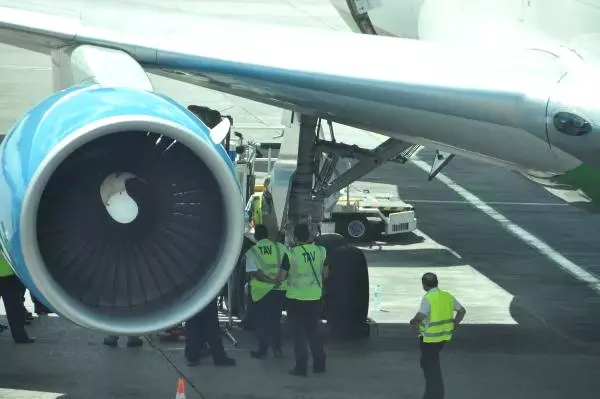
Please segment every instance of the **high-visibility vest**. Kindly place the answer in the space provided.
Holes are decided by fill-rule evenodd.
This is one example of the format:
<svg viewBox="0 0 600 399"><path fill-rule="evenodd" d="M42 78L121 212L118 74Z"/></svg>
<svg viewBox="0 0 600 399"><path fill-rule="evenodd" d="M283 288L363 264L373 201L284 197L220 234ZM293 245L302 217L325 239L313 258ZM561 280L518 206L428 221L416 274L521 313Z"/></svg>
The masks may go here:
<svg viewBox="0 0 600 399"><path fill-rule="evenodd" d="M253 197L252 208L253 221L255 226L258 225L263 224L263 194L261 193L259 194L258 194Z"/></svg>
<svg viewBox="0 0 600 399"><path fill-rule="evenodd" d="M11 276L15 274L12 268L9 263L6 259L4 255L0 251L0 277L6 277Z"/></svg>
<svg viewBox="0 0 600 399"><path fill-rule="evenodd" d="M323 282L322 279L323 268L326 257L326 248L313 244L303 244L292 248L289 255L290 267L287 280L288 285L287 288L286 297L290 299L308 301L321 299Z"/></svg>
<svg viewBox="0 0 600 399"><path fill-rule="evenodd" d="M266 239L258 241L247 253L246 256L251 256L256 264L257 268L270 277L276 277L280 269L284 254L286 254L286 249L282 244ZM263 282L252 276L250 283L251 297L254 302L258 301L264 297L267 293L274 289L281 290L285 290L285 283L282 283L277 289L273 283Z"/></svg>
<svg viewBox="0 0 600 399"><path fill-rule="evenodd" d="M430 305L429 321L421 323L420 328L420 333L423 338L423 342L428 343L437 343L451 340L454 328L454 300L451 294L442 290L437 290L432 292L428 292L425 296Z"/></svg>

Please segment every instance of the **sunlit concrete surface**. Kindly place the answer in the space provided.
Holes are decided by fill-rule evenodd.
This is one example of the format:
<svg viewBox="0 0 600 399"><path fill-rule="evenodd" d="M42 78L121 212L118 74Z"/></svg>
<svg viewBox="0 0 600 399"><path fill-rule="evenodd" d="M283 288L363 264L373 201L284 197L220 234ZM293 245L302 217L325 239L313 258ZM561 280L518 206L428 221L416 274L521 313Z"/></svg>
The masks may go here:
<svg viewBox="0 0 600 399"><path fill-rule="evenodd" d="M381 310L370 313L378 323L372 338L360 343L326 342L329 363L327 375L299 380L286 375L294 362L289 330L285 328L285 359L254 361L247 353L256 345L252 334L236 328L233 332L240 341L238 348L226 342L227 352L239 362L237 368L222 370L206 362L196 369L187 368L183 356L183 343L145 342L143 349L109 348L102 345L103 335L85 330L59 317L38 317L26 329L38 339L34 345L14 346L8 330L0 334L0 388L20 392L67 393L70 397L91 399L124 398L160 399L174 397L179 375L187 377L187 398L226 399L377 399L421 397L423 386L415 331L406 323L415 313L423 294L419 277L428 270L439 274L441 287L452 292L468 310L466 320L442 354L447 397L466 399L562 399L570 397L596 399L600 394L600 379L596 378L600 367L600 296L454 192L439 180L427 181L427 173L411 164L387 165L351 186L355 193L367 189L375 196L399 197L415 207L419 230L412 234L363 249L369 261L370 286L382 285ZM600 274L598 231L600 217L570 206L515 173L457 157L444 170L444 174L564 256L591 273ZM187 14L268 23L290 24L328 29L347 29L326 0L217 1L67 0L59 2L20 1L19 5L55 13L80 11L89 18L115 17L114 11L100 11L115 4L142 7L137 23L151 23L147 8L160 6L163 19L169 10L185 10ZM0 132L4 132L28 109L53 91L48 57L0 45ZM198 104L215 108L234 117L234 129L257 141L272 141L282 130L281 110L151 75L157 89L185 105ZM334 125L337 140L373 149L383 140L382 136ZM425 161L431 161L434 152L425 149L418 156ZM4 308L0 306L0 322L5 324ZM0 5L15 4L13 0L0 0ZM34 309L27 294L26 307ZM197 40L220 40L217 36Z"/></svg>
<svg viewBox="0 0 600 399"><path fill-rule="evenodd" d="M461 265L460 260L444 265L434 264L430 266L420 265L410 266L411 260L406 260L402 260L402 250L380 254L380 259L388 255L394 259L378 261L376 254L370 254L368 258L372 266L369 272L371 293L375 291L375 287L379 284L382 292L380 310L373 309L373 298L371 302L370 317L378 323L390 323L407 324L417 311L424 292L420 284L421 276L428 271L436 273L440 281L440 288L448 290L469 310L463 324L500 324L504 325L517 324L511 315L510 307L514 296L469 265ZM417 258L422 259L426 253L432 258L448 258L450 262L453 255L448 252L440 251L429 251L424 249L421 255L410 256L411 259Z"/></svg>

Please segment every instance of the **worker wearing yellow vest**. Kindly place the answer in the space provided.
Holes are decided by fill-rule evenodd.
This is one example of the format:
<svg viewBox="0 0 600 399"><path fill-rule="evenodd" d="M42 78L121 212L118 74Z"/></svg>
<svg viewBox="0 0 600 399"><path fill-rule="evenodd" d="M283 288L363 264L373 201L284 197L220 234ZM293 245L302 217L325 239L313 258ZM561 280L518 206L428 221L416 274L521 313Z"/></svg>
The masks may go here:
<svg viewBox="0 0 600 399"><path fill-rule="evenodd" d="M264 190L261 192L254 193L248 203L246 210L249 217L251 226L264 225L266 226L269 233L269 239L274 240L276 239L278 228L277 220L274 207L273 198L270 188L270 177L266 177L263 183Z"/></svg>
<svg viewBox="0 0 600 399"><path fill-rule="evenodd" d="M437 276L433 273L425 273L422 277L422 285L426 293L421 302L421 306L414 318L410 320L410 324L419 328L419 334L421 354L420 364L423 371L426 385L423 399L444 399L444 388L439 355L445 343L451 341L454 330L464 318L466 311L462 305L449 293L439 289Z"/></svg>
<svg viewBox="0 0 600 399"><path fill-rule="evenodd" d="M308 340L313 362L313 373L325 373L326 359L318 324L323 283L328 274L326 251L324 247L309 243L309 227L305 224L297 224L294 229L296 244L283 259L282 266L279 276L279 281L286 281L288 285L286 292L288 316L292 325L296 363L290 374L296 376L307 376L308 353L306 346Z"/></svg>
<svg viewBox="0 0 600 399"><path fill-rule="evenodd" d="M4 254L0 254L0 296L3 300L7 318L13 339L15 343L20 344L33 343L35 340L29 337L25 329L25 315L22 309L22 302L20 296L20 289L21 283L6 259Z"/></svg>
<svg viewBox="0 0 600 399"><path fill-rule="evenodd" d="M257 322L258 350L250 352L253 358L261 358L265 356L270 345L275 357L282 357L281 342L281 316L286 287L286 283L278 283L277 279L284 255L286 255L287 250L283 244L274 242L268 239L268 231L266 226L260 224L255 227L254 235L257 243L246 252L246 270L250 275L250 294L256 310Z"/></svg>

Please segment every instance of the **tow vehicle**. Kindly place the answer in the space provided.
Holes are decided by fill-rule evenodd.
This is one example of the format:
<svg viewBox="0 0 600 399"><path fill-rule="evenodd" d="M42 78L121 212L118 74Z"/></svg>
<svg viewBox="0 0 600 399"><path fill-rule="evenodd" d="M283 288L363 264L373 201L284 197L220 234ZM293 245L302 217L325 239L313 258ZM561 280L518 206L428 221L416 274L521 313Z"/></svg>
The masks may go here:
<svg viewBox="0 0 600 399"><path fill-rule="evenodd" d="M411 205L406 203L399 199L375 197L365 190L357 196L350 197L350 186L342 190L342 197L337 200L325 214L324 223L334 223L335 232L345 237L348 242L358 243L374 239L380 236L388 236L409 233L416 229L417 222L414 209Z"/></svg>

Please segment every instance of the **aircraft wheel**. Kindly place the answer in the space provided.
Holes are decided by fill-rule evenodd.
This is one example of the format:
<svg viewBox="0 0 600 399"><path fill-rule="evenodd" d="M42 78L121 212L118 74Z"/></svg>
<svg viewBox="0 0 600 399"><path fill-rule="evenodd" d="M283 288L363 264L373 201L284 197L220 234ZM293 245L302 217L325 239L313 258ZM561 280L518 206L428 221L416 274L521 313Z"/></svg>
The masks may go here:
<svg viewBox="0 0 600 399"><path fill-rule="evenodd" d="M331 334L336 338L343 339L356 339L368 336L369 332L367 322L369 299L369 279L367 262L363 251L353 245L335 249L335 263L331 264L330 276L327 283L327 299L326 306L329 326Z"/></svg>

